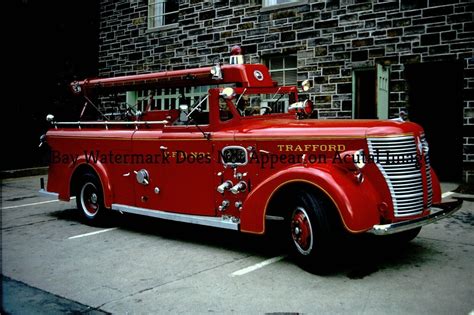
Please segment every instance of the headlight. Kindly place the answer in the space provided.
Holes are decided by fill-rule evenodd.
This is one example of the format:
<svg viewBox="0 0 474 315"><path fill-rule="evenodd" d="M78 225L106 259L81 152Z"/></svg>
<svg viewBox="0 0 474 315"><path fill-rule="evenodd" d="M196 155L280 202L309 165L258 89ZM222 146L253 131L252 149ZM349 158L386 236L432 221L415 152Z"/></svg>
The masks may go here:
<svg viewBox="0 0 474 315"><path fill-rule="evenodd" d="M361 149L356 151L352 150L351 150L343 152L340 154L336 164L352 172L358 172L364 168L366 164L366 157L365 157L363 149Z"/></svg>
<svg viewBox="0 0 474 315"><path fill-rule="evenodd" d="M365 154L363 149L358 150L354 151L353 150L342 152L338 157L335 164L339 167L347 172L352 175L355 181L360 185L364 180L364 176L361 170L366 166L367 162Z"/></svg>
<svg viewBox="0 0 474 315"><path fill-rule="evenodd" d="M359 150L354 152L353 158L353 162L356 168L360 170L364 168L366 164L365 156L364 153L363 149L361 149Z"/></svg>
<svg viewBox="0 0 474 315"><path fill-rule="evenodd" d="M309 80L308 79L304 80L301 84L302 89L305 93L306 92L311 88L311 84Z"/></svg>
<svg viewBox="0 0 474 315"><path fill-rule="evenodd" d="M210 73L212 74L213 79L217 79L218 80L222 79L222 71L219 64L215 65L216 66L211 67Z"/></svg>

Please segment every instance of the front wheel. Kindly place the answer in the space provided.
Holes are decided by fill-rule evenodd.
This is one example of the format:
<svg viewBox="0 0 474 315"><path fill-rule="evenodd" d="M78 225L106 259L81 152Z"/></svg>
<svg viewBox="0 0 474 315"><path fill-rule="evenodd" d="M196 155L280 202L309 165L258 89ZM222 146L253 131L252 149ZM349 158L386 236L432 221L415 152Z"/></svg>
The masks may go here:
<svg viewBox="0 0 474 315"><path fill-rule="evenodd" d="M102 188L99 180L96 175L90 174L86 174L81 177L76 194L76 201L77 207L85 221L92 224L101 222L103 220L105 207L103 201L103 197Z"/></svg>
<svg viewBox="0 0 474 315"><path fill-rule="evenodd" d="M293 200L287 205L289 212L288 224L290 248L291 254L300 265L312 271L321 272L327 271L330 262L332 258L332 253L336 247L341 230L337 216L336 210L323 194L304 190L297 192L294 196Z"/></svg>
<svg viewBox="0 0 474 315"><path fill-rule="evenodd" d="M293 212L291 217L290 228L291 232L291 236L294 245L298 252L302 255L308 255L312 253L313 247L313 242L314 236L312 228L312 223L306 209L302 207L297 207Z"/></svg>

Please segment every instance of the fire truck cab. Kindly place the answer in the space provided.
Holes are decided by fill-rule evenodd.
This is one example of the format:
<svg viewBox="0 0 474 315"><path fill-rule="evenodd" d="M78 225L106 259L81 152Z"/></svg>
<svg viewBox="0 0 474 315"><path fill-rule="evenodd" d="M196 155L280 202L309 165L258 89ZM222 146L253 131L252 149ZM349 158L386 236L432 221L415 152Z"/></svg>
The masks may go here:
<svg viewBox="0 0 474 315"><path fill-rule="evenodd" d="M76 195L78 208L87 222L103 221L109 211L118 211L257 234L265 233L270 220L281 221L295 257L301 262L316 265L322 261L337 233L370 233L378 235L395 234L405 239L413 239L424 225L449 215L461 207L461 201L442 202L439 182L429 163L429 149L422 128L414 123L398 120L314 120L314 108L310 99L300 100L297 86L280 86L273 81L267 68L260 64L242 64L232 62L228 65L108 78L92 79L71 83L73 92L84 97L86 102L79 121L60 122L48 114L51 127L42 139L52 149L47 186L41 190L65 201ZM129 104L112 113L100 113L99 118L84 120L91 108L117 101ZM172 94L168 101L158 97L165 89ZM306 80L302 85L303 93L312 87Z"/></svg>

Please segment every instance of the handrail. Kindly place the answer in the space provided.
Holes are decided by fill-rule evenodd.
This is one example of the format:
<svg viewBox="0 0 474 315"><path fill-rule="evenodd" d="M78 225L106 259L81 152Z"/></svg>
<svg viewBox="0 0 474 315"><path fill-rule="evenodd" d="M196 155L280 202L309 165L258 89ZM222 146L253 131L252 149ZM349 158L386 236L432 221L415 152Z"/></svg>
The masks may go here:
<svg viewBox="0 0 474 315"><path fill-rule="evenodd" d="M163 124L167 124L170 122L167 120L163 120L159 121L87 121L65 122L52 122L53 125L79 125L77 126L86 125L132 125L130 124L139 125L154 125Z"/></svg>

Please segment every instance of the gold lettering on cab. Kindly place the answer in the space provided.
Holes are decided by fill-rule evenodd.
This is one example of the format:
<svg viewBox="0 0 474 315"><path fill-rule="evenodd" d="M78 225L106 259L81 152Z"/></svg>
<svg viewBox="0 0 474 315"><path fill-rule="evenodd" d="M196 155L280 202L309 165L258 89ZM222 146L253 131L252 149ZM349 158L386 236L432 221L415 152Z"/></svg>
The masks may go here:
<svg viewBox="0 0 474 315"><path fill-rule="evenodd" d="M279 152L342 152L346 150L346 146L343 144L303 144L299 145L289 144L279 144L277 145Z"/></svg>

